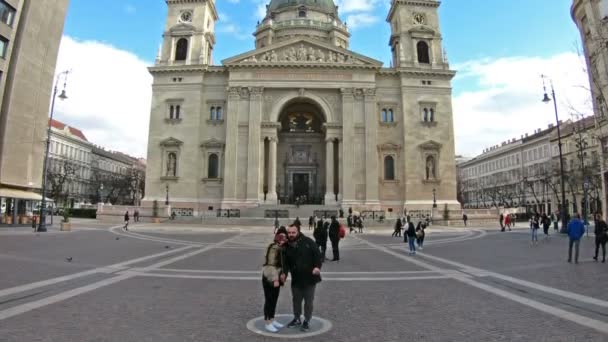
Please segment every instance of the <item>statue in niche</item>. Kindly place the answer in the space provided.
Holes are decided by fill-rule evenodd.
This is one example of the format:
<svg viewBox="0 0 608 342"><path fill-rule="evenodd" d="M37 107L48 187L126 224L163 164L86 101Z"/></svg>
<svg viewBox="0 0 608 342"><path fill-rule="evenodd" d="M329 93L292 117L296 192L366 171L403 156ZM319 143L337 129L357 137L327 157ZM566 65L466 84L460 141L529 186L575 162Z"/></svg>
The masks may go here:
<svg viewBox="0 0 608 342"><path fill-rule="evenodd" d="M166 175L168 177L176 177L176 153L172 152L167 155Z"/></svg>
<svg viewBox="0 0 608 342"><path fill-rule="evenodd" d="M264 62L268 62L270 60L270 56L269 56L268 52L267 52L263 54L261 58L261 61Z"/></svg>
<svg viewBox="0 0 608 342"><path fill-rule="evenodd" d="M426 162L426 180L436 179L436 169L435 160L433 156L428 156Z"/></svg>
<svg viewBox="0 0 608 342"><path fill-rule="evenodd" d="M304 114L300 113L296 114L290 115L289 120L290 131L294 132L295 131L313 132L312 125L313 120L311 114Z"/></svg>

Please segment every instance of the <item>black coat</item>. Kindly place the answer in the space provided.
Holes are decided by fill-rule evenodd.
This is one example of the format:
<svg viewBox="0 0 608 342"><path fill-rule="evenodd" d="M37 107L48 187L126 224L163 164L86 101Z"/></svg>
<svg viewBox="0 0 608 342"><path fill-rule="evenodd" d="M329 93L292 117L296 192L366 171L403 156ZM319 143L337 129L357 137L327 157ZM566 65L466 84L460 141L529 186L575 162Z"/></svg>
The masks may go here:
<svg viewBox="0 0 608 342"><path fill-rule="evenodd" d="M313 233L314 238L317 243L320 244L326 244L328 236L328 232L327 228L323 223L323 221L319 220Z"/></svg>
<svg viewBox="0 0 608 342"><path fill-rule="evenodd" d="M329 231L328 233L330 240L335 241L339 240L340 239L339 234L340 225L338 221L337 220L333 220L330 225L329 227Z"/></svg>
<svg viewBox="0 0 608 342"><path fill-rule="evenodd" d="M408 228L406 233L409 238L416 238L416 230L414 224L411 222L408 223Z"/></svg>
<svg viewBox="0 0 608 342"><path fill-rule="evenodd" d="M283 270L285 274L291 273L292 281L292 286L300 288L313 285L321 281L320 276L316 276L312 274L314 268L321 268L322 264L319 249L315 242L311 239L301 234L300 234L295 241L287 243L284 256Z"/></svg>

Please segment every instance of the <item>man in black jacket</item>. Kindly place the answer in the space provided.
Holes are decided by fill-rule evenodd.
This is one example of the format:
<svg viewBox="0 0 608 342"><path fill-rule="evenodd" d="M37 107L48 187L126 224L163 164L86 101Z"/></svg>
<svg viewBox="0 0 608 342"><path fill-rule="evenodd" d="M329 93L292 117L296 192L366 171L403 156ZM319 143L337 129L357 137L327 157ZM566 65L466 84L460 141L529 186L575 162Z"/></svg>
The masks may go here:
<svg viewBox="0 0 608 342"><path fill-rule="evenodd" d="M326 257L326 253L328 233L327 227L324 224L323 220L319 219L313 234L315 241L320 249L321 255L321 262L325 261Z"/></svg>
<svg viewBox="0 0 608 342"><path fill-rule="evenodd" d="M286 327L291 328L301 325L301 331L307 331L310 329L309 325L312 317L314 296L316 284L321 281L320 273L321 263L321 259L318 247L313 240L305 236L294 226L288 227L288 242L285 252L285 261L283 264L283 273L280 280L285 281L286 275L291 273L291 286L293 301L294 318ZM304 300L304 322L301 322L302 302Z"/></svg>
<svg viewBox="0 0 608 342"><path fill-rule="evenodd" d="M338 261L340 260L339 249L339 245L340 237L339 235L340 225L335 216L332 216L328 234L332 245L332 249L333 257L332 261Z"/></svg>

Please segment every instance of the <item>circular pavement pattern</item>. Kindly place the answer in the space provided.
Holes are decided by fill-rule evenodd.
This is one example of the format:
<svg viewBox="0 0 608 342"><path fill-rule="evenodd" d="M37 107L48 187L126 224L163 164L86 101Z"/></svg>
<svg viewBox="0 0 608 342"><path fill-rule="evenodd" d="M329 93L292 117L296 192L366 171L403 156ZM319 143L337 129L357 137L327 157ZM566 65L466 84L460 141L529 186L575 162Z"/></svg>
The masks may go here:
<svg viewBox="0 0 608 342"><path fill-rule="evenodd" d="M311 337L328 332L332 328L332 324L330 321L314 316L312 318L310 325L310 330L307 332L302 332L299 327L293 328L287 328L286 326L293 318L294 315L286 314L275 315L275 320L284 325L286 325L275 334L265 330L265 324L264 317L258 317L251 320L246 324L247 329L257 334L265 336L277 338L294 339Z"/></svg>

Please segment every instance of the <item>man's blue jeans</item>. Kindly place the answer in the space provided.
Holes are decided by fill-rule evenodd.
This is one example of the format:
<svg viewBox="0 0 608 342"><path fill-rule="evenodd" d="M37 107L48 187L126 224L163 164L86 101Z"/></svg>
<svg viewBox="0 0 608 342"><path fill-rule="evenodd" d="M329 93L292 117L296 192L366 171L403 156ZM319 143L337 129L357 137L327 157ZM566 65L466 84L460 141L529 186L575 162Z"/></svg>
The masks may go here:
<svg viewBox="0 0 608 342"><path fill-rule="evenodd" d="M408 241L410 252L415 254L416 250L415 243L416 238L414 237L409 237L408 235Z"/></svg>

